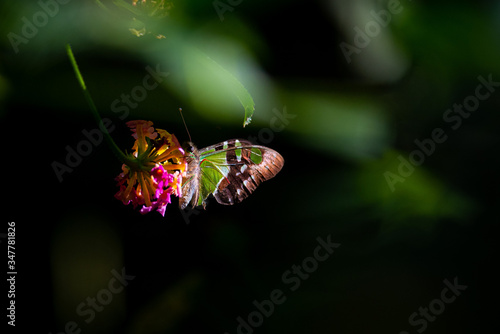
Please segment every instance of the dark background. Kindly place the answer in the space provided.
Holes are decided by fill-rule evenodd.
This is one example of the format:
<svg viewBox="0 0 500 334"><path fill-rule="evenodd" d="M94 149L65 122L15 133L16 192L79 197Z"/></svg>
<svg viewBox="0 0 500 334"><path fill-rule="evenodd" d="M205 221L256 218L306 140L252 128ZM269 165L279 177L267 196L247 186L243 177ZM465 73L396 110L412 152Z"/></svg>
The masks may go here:
<svg viewBox="0 0 500 334"><path fill-rule="evenodd" d="M61 333L72 320L83 333L238 333L238 317L245 319L257 308L251 303L268 299L274 289L282 290L286 299L257 327L241 333L420 333L484 333L495 324L498 311L496 292L498 259L492 256L498 237L498 159L500 91L494 91L454 130L442 117L448 109L474 95L480 76L500 82L500 6L496 2L400 1L401 10L347 61L340 47L342 41L355 46L355 26L363 30L375 17L369 12L387 10L387 1L253 1L243 1L220 18L211 1L176 1L166 18L147 18L102 0L108 11L91 1L74 1L58 5L57 10L16 53L8 37L11 32L21 36L25 17L30 21L41 8L38 3L1 2L0 102L3 191L0 241L5 254L7 222L16 222L16 329L35 326L40 333ZM286 161L282 171L241 204L229 207L210 200L206 211L180 212L175 199L164 217L155 212L144 216L114 198L120 165L104 142L99 145L59 182L51 164L66 161L66 146L74 148L85 138L82 131L97 128L65 52L65 43L71 44L88 88L102 116L113 120L113 138L122 149L130 151L133 140L124 122L144 118L184 140L189 140L177 109L181 106L193 140L200 148L231 138L257 137L257 142L279 151ZM147 65L171 73L123 120L110 109L113 101L142 83ZM442 128L447 138L392 191L383 174L388 171L397 175L401 160L419 148L414 141L428 139L435 128ZM281 275L314 254L318 238L327 239L342 245L292 291ZM200 51L234 75L252 94L256 107L252 124L242 128L244 112L220 69L206 68L200 60ZM468 287L425 327L409 323L409 316L439 299L447 279ZM78 305L105 292L114 272L122 272L135 277L89 322L77 310ZM273 109L295 115L284 128L268 137ZM139 20L146 24L146 36L136 37L128 29L140 25ZM8 304L5 287L3 309Z"/></svg>

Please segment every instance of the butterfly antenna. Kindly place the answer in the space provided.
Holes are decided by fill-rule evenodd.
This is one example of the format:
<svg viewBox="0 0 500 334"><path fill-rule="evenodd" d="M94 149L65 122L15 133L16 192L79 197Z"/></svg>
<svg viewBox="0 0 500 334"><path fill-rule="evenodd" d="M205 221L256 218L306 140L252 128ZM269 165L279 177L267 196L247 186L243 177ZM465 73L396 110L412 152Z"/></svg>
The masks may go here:
<svg viewBox="0 0 500 334"><path fill-rule="evenodd" d="M179 111L185 127L187 133L189 138L189 141L192 142L192 140L187 126L184 118L182 112L182 108L179 108Z"/></svg>

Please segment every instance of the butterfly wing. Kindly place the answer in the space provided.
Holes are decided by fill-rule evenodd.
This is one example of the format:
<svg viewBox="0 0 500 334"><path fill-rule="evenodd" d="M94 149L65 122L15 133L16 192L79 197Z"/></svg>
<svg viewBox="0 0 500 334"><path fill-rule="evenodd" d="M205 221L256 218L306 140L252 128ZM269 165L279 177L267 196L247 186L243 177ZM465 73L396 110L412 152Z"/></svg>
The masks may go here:
<svg viewBox="0 0 500 334"><path fill-rule="evenodd" d="M261 183L274 177L281 169L284 163L283 157L277 152L264 146L254 145L250 142L245 140L232 139L200 150L200 166L201 172L199 197L198 201L199 205L204 203L204 201L212 192L218 203L228 205L239 203L249 196Z"/></svg>

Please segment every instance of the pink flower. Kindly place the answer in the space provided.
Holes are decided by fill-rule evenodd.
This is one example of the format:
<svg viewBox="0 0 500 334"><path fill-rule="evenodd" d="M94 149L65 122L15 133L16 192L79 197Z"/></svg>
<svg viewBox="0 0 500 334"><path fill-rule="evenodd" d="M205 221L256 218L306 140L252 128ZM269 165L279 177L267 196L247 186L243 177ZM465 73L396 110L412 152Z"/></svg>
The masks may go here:
<svg viewBox="0 0 500 334"><path fill-rule="evenodd" d="M155 209L164 216L166 207L171 201L171 195L182 196L181 185L187 166L184 156L184 151L180 146L175 136L162 129L155 130L152 126L153 122L139 120L126 122L133 132L133 136L136 140L133 147L133 153L129 155L130 163L122 164L122 171L116 179L119 190L114 196L126 205L132 203L134 208L139 205L144 205L140 211L143 215Z"/></svg>

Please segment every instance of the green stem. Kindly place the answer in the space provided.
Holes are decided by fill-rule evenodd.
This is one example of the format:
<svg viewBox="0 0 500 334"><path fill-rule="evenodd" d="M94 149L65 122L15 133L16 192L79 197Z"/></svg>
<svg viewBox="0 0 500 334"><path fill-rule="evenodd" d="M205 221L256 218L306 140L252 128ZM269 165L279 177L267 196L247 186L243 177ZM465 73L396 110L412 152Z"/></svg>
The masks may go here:
<svg viewBox="0 0 500 334"><path fill-rule="evenodd" d="M121 162L131 166L137 164L123 152L116 144L109 133L104 125L95 105L87 89L84 81L82 76L80 72L75 58L72 51L71 47L68 43L66 46L67 53L76 75L78 81L83 91L85 97L89 105L95 119L99 125L99 127L103 134L110 148L116 156Z"/></svg>

